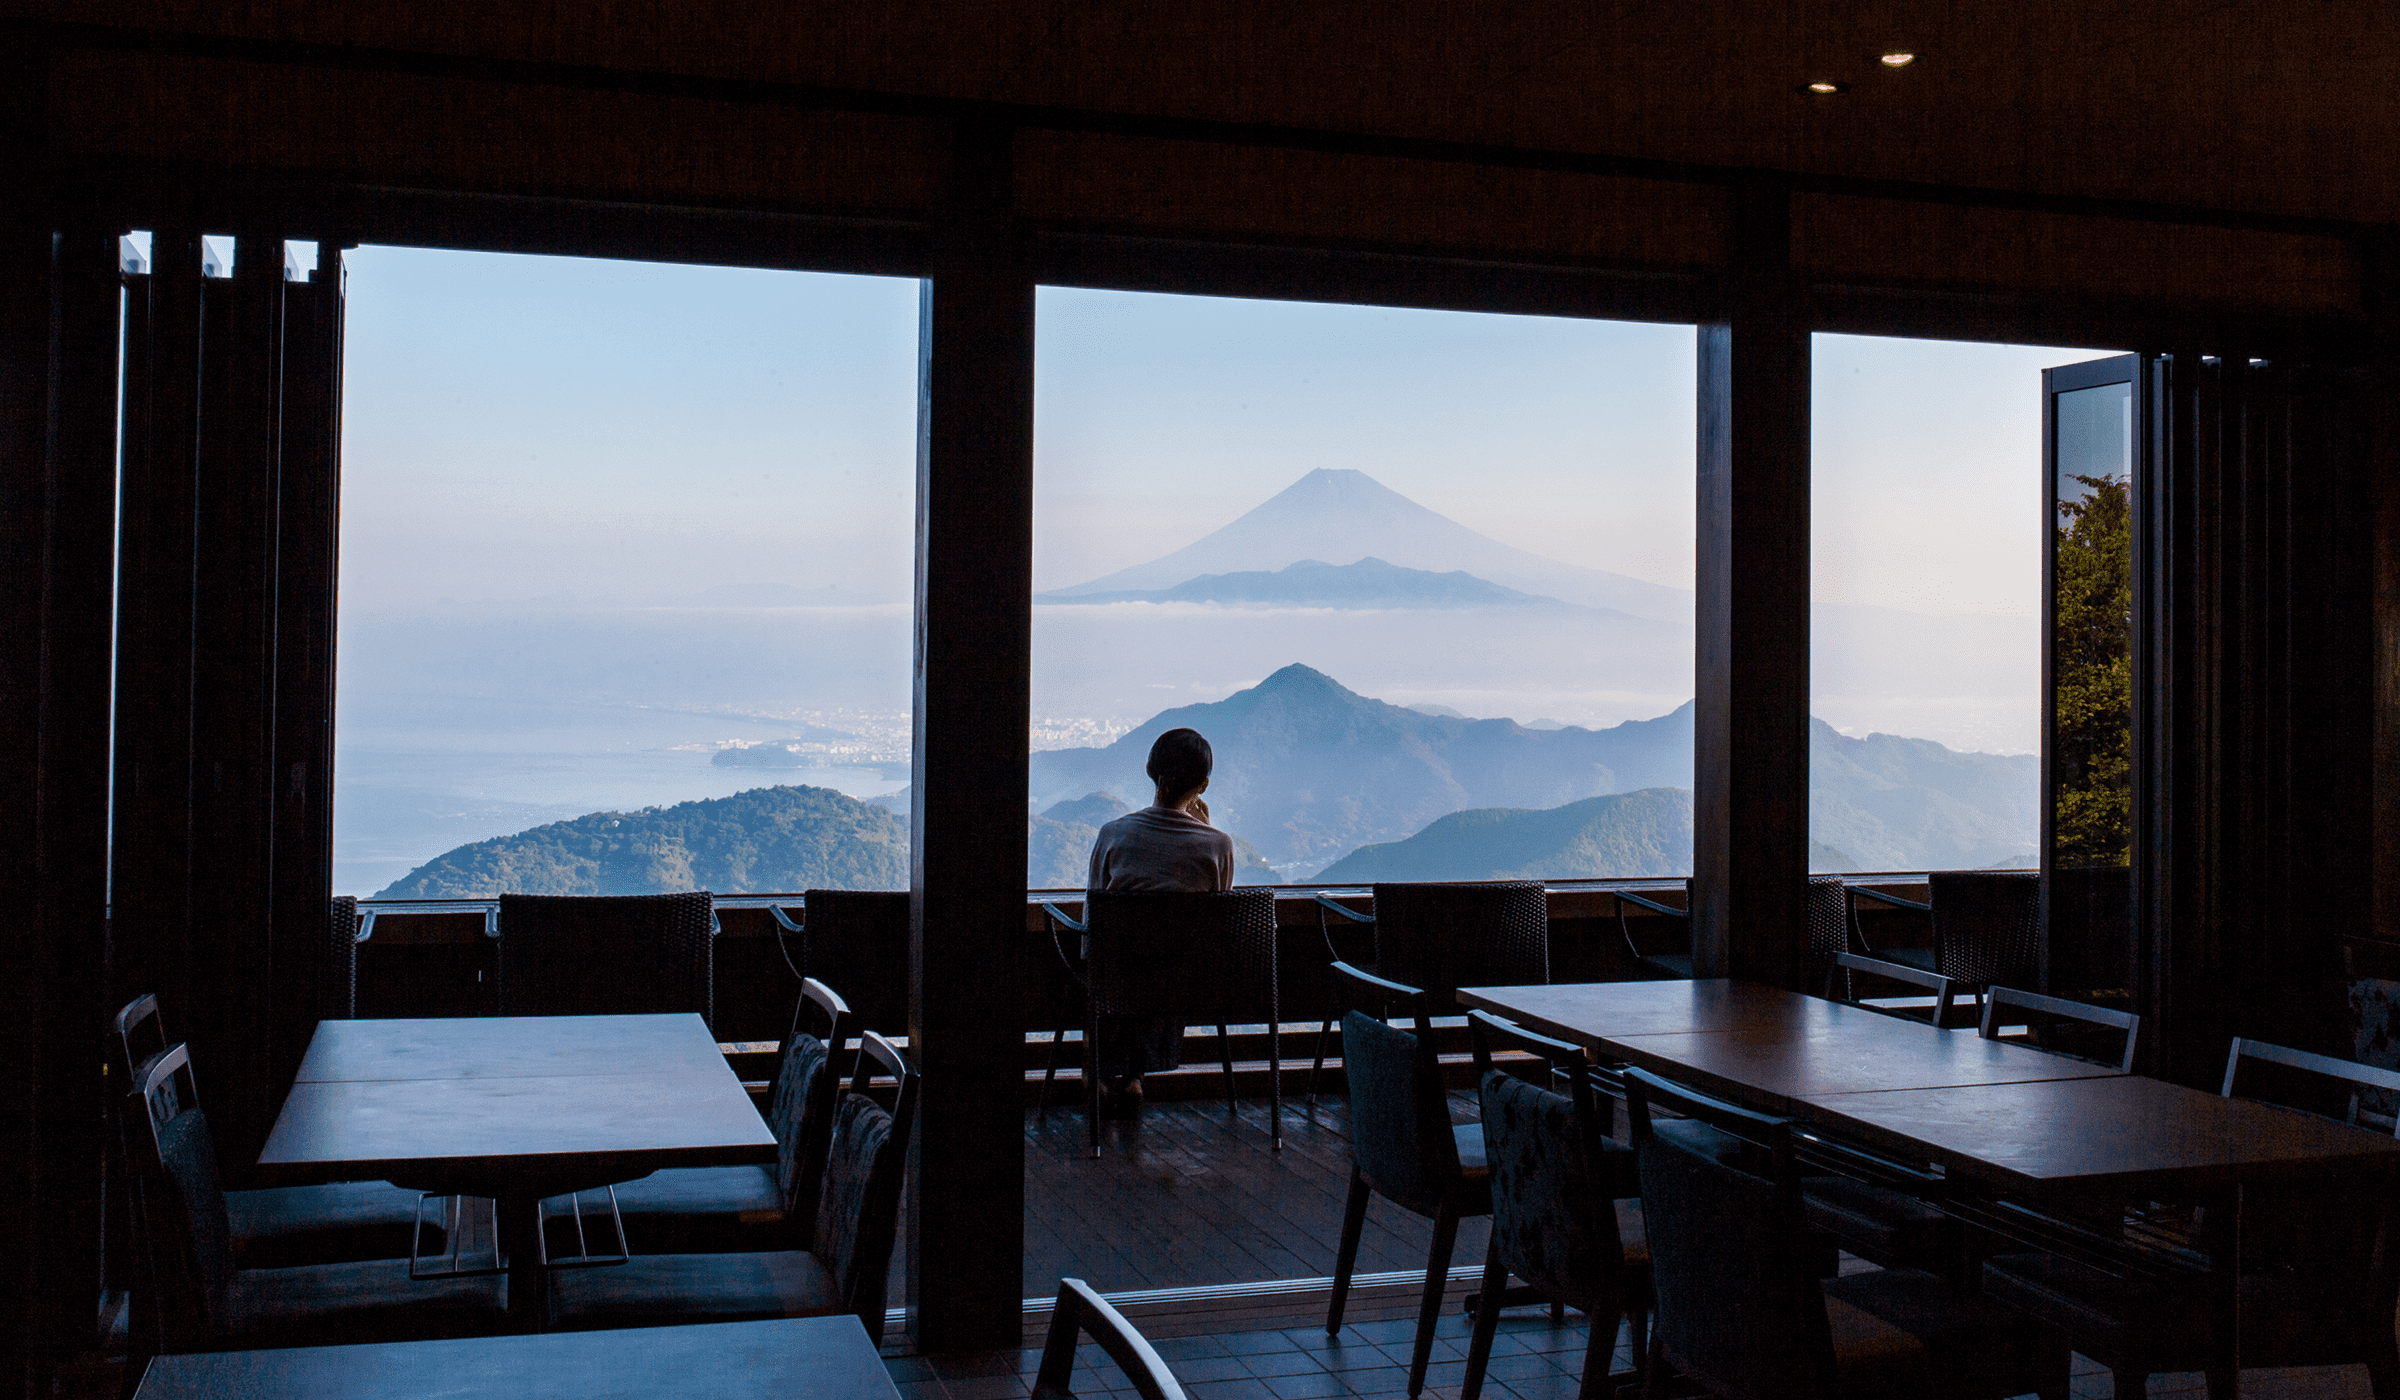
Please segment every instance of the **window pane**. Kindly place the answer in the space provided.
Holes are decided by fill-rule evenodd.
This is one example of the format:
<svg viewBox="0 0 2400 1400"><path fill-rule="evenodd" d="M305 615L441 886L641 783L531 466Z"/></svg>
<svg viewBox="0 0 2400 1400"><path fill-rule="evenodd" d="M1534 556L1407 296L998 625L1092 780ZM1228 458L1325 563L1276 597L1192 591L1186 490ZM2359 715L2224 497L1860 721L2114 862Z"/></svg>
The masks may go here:
<svg viewBox="0 0 2400 1400"><path fill-rule="evenodd" d="M2090 351L1822 335L1814 337L1811 864L1822 872L2034 867L2038 864L2041 580L2041 368L2092 358Z"/></svg>
<svg viewBox="0 0 2400 1400"><path fill-rule="evenodd" d="M1157 733L1197 727L1216 750L1208 801L1215 823L1235 837L1245 883L1683 874L1689 867L1694 348L1691 328L1044 289L1039 308L1032 885L1082 886L1096 827L1154 797L1144 763Z"/></svg>
<svg viewBox="0 0 2400 1400"><path fill-rule="evenodd" d="M334 887L344 893L457 898L501 892L631 893L702 887L725 892L905 886L905 829L888 808L861 802L904 787L909 744L916 288L912 281L367 247L349 255Z"/></svg>

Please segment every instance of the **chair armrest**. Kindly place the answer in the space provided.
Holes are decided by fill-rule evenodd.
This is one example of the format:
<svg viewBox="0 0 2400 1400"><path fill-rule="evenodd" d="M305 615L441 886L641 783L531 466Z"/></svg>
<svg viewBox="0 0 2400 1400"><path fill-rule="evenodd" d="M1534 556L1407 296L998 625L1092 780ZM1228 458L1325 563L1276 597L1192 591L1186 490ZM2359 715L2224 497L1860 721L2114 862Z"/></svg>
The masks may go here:
<svg viewBox="0 0 2400 1400"><path fill-rule="evenodd" d="M1658 914L1679 918L1690 918L1689 910L1680 909L1622 890L1611 892L1617 900Z"/></svg>
<svg viewBox="0 0 2400 1400"><path fill-rule="evenodd" d="M1922 912L1931 912L1933 907L1930 902L1921 902L1882 893L1861 885L1846 886L1849 895L1854 900L1862 897L1876 900L1890 906Z"/></svg>
<svg viewBox="0 0 2400 1400"><path fill-rule="evenodd" d="M1064 913L1056 904L1044 902L1040 906L1046 918L1070 931L1078 933L1088 933L1088 921L1079 921Z"/></svg>
<svg viewBox="0 0 2400 1400"><path fill-rule="evenodd" d="M801 933L805 931L804 926L792 920L779 905L769 904L767 909L783 933Z"/></svg>
<svg viewBox="0 0 2400 1400"><path fill-rule="evenodd" d="M1323 909L1340 915L1353 922L1372 924L1376 921L1374 914L1362 914L1339 902L1327 894L1320 892L1313 895L1314 902Z"/></svg>

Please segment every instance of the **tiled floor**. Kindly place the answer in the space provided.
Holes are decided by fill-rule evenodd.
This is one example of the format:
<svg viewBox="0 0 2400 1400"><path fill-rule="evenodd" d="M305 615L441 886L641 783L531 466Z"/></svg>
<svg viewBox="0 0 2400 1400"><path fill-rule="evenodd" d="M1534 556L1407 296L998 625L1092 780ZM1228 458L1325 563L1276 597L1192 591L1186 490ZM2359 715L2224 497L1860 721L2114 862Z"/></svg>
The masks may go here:
<svg viewBox="0 0 2400 1400"><path fill-rule="evenodd" d="M1331 1400L1335 1397L1404 1397L1414 1320L1399 1319L1346 1326L1337 1338L1314 1326L1161 1339L1155 1345L1193 1400ZM1504 1313L1482 1394L1492 1400L1572 1400L1579 1390L1587 1333L1578 1313L1555 1327L1539 1308ZM886 1362L903 1400L1020 1400L1029 1394L1041 1352L1028 1349L943 1358L895 1358ZM2373 1400L2365 1366L2244 1372L2243 1400ZM1439 1322L1424 1394L1430 1400L1455 1400L1462 1380L1469 1320L1453 1311ZM1078 1397L1133 1397L1125 1378L1091 1343L1080 1346L1073 1386ZM2071 1400L2109 1400L2114 1391L2109 1373L2079 1355L2074 1360ZM2200 1374L2154 1375L2148 1389L2152 1397L2200 1397L2206 1390ZM1612 1370L1624 1373L1633 1363L1621 1331Z"/></svg>

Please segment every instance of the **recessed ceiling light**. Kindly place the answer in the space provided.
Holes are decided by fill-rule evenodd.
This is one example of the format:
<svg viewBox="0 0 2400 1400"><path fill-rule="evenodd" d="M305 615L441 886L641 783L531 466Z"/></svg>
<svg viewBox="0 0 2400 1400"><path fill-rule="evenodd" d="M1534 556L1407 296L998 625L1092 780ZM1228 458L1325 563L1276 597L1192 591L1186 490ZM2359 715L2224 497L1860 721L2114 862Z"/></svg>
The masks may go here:
<svg viewBox="0 0 2400 1400"><path fill-rule="evenodd" d="M1903 51L1887 51L1881 55L1880 61L1885 66L1895 68L1905 67L1913 63L1916 57L1915 53Z"/></svg>
<svg viewBox="0 0 2400 1400"><path fill-rule="evenodd" d="M1847 83L1824 80L1805 83L1798 91L1814 95L1833 95L1847 92L1850 88Z"/></svg>

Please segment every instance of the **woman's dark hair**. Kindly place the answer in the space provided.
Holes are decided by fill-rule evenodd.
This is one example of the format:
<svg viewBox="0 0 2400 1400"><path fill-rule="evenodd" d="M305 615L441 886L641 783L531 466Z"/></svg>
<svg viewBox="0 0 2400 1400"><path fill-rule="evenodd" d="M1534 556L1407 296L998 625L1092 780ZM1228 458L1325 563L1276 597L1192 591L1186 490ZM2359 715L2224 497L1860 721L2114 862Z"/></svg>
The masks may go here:
<svg viewBox="0 0 2400 1400"><path fill-rule="evenodd" d="M1164 733L1155 741L1147 761L1147 775L1161 789L1170 793L1184 793L1200 787L1209 777L1213 767L1213 754L1209 743L1198 731L1188 728L1178 728Z"/></svg>

